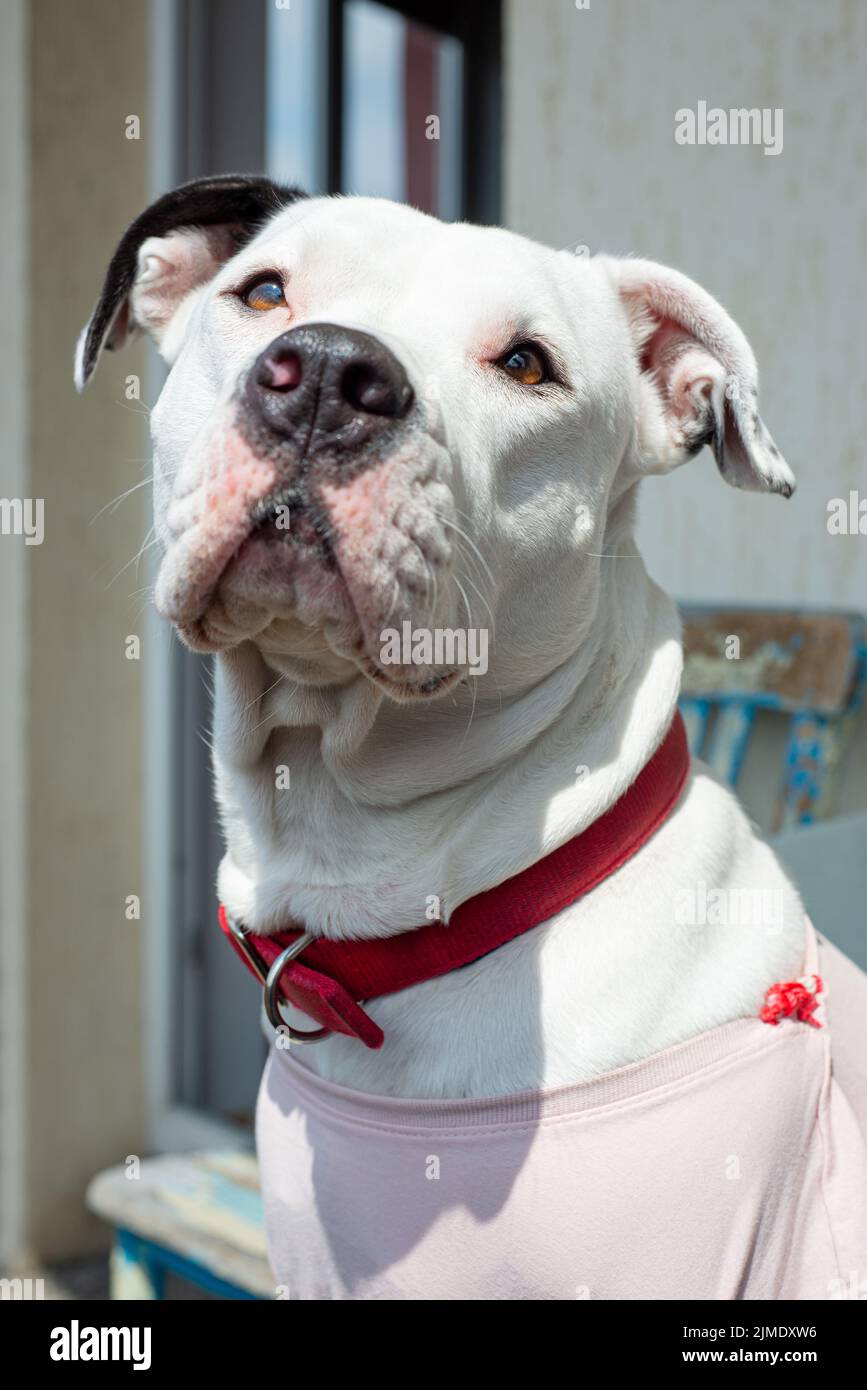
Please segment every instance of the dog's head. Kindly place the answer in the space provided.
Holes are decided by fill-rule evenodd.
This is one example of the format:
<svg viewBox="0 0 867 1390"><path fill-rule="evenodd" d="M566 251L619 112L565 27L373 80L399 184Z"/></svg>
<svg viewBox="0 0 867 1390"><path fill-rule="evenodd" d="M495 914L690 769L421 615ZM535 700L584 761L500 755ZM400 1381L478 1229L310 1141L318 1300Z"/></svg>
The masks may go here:
<svg viewBox="0 0 867 1390"><path fill-rule="evenodd" d="M604 563L628 539L635 483L646 473L667 471L710 444L723 477L737 487L791 494L794 480L756 412L756 364L743 334L714 300L686 277L653 263L551 250L504 230L440 222L408 207L366 198L314 198L259 178L225 177L189 183L162 198L132 223L111 261L102 293L79 343L75 381L83 389L104 346L118 348L137 331L149 332L172 369L153 413L156 530L162 551L155 601L191 647L214 652L253 639L272 663L308 684L345 683L362 672L394 699L434 697L464 678L496 629L498 692L520 689L576 651L596 612Z"/></svg>

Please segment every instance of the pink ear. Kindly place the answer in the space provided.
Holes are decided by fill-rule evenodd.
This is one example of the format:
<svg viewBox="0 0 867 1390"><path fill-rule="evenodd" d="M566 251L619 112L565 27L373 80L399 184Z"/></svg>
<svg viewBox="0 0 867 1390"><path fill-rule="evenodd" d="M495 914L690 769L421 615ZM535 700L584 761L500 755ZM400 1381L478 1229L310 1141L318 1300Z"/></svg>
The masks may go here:
<svg viewBox="0 0 867 1390"><path fill-rule="evenodd" d="M137 328L150 333L159 345L169 323L183 300L195 289L211 280L220 268L234 253L237 247L239 230L224 226L177 228L164 237L150 237L139 247L136 277L130 295L128 321L122 324L119 317L111 327L106 346L119 349Z"/></svg>
<svg viewBox="0 0 867 1390"><path fill-rule="evenodd" d="M642 381L645 435L655 456L647 459L648 471L664 471L697 453L704 443L710 443L722 476L735 487L792 495L796 481L757 413L758 377L755 360L745 336L724 310L703 288L678 272L650 261L604 258L630 320Z"/></svg>

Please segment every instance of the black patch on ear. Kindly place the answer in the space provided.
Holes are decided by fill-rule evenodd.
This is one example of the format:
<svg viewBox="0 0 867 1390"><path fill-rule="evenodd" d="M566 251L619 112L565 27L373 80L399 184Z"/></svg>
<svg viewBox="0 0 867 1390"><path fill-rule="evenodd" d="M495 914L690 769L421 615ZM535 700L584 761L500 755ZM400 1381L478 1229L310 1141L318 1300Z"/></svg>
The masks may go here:
<svg viewBox="0 0 867 1390"><path fill-rule="evenodd" d="M275 213L307 195L300 188L278 184L262 175L218 175L190 181L165 194L141 213L128 227L111 258L102 289L86 329L77 362L77 384L80 391L86 385L94 370L101 350L117 313L132 288L136 273L139 247L150 236L164 236L177 228L231 223L239 225L245 232L237 239L239 248Z"/></svg>
<svg viewBox="0 0 867 1390"><path fill-rule="evenodd" d="M721 418L712 398L707 395L705 409L700 417L693 422L691 428L684 431L684 443L687 460L696 457L706 445L710 445L715 454L722 448L723 430Z"/></svg>

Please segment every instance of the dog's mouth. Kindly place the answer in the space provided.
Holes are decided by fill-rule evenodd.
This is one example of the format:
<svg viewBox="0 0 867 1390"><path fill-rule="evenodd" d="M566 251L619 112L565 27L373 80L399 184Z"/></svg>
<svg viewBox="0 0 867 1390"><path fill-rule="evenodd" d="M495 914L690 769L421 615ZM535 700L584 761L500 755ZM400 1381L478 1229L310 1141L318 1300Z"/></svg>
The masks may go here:
<svg viewBox="0 0 867 1390"><path fill-rule="evenodd" d="M224 499L225 475L213 481L214 502L206 495L194 522L167 555L157 588L157 607L176 625L184 642L197 651L218 652L250 639L291 658L317 647L323 654L322 679L334 678L334 659L362 673L393 701L428 700L441 696L466 678L467 670L451 662L384 656L384 635L403 625L454 622L448 508L454 504L429 463L424 468L409 450L382 461L344 483L308 476L275 483L273 472L266 490L263 472L256 472L256 496ZM260 462L243 460L248 470Z"/></svg>
<svg viewBox="0 0 867 1390"><path fill-rule="evenodd" d="M297 618L304 626L318 628L328 624L354 627L351 597L335 555L331 528L325 513L294 485L278 486L255 503L231 552L214 549L211 573L199 575L198 593L188 591L189 606L167 614L176 624L185 642L199 650L219 651L267 628L276 619Z"/></svg>
<svg viewBox="0 0 867 1390"><path fill-rule="evenodd" d="M386 670L370 658L363 658L358 664L368 678L393 700L399 703L406 703L434 699L446 694L467 678L466 671L456 668L439 671L419 681L397 679L388 674Z"/></svg>
<svg viewBox="0 0 867 1390"><path fill-rule="evenodd" d="M254 506L250 516L250 531L243 544L253 536L287 545L291 543L319 547L323 563L333 567L335 563L329 523L325 516L296 485L284 485L276 489Z"/></svg>

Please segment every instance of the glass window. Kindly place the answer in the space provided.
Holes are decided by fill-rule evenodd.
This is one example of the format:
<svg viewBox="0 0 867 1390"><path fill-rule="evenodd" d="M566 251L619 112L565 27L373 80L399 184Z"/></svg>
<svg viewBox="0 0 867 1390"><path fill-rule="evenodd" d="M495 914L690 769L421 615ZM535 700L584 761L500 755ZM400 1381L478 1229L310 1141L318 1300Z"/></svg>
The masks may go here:
<svg viewBox="0 0 867 1390"><path fill-rule="evenodd" d="M461 210L462 46L457 39L410 20L389 7L366 0L349 0L345 8L343 84L343 191L404 201L449 220L461 216Z"/></svg>
<svg viewBox="0 0 867 1390"><path fill-rule="evenodd" d="M327 143L328 60L328 6L321 0L292 0L291 6L285 7L272 3L268 6L266 26L266 65L265 162L269 175L280 181L297 184L310 193L328 192Z"/></svg>

